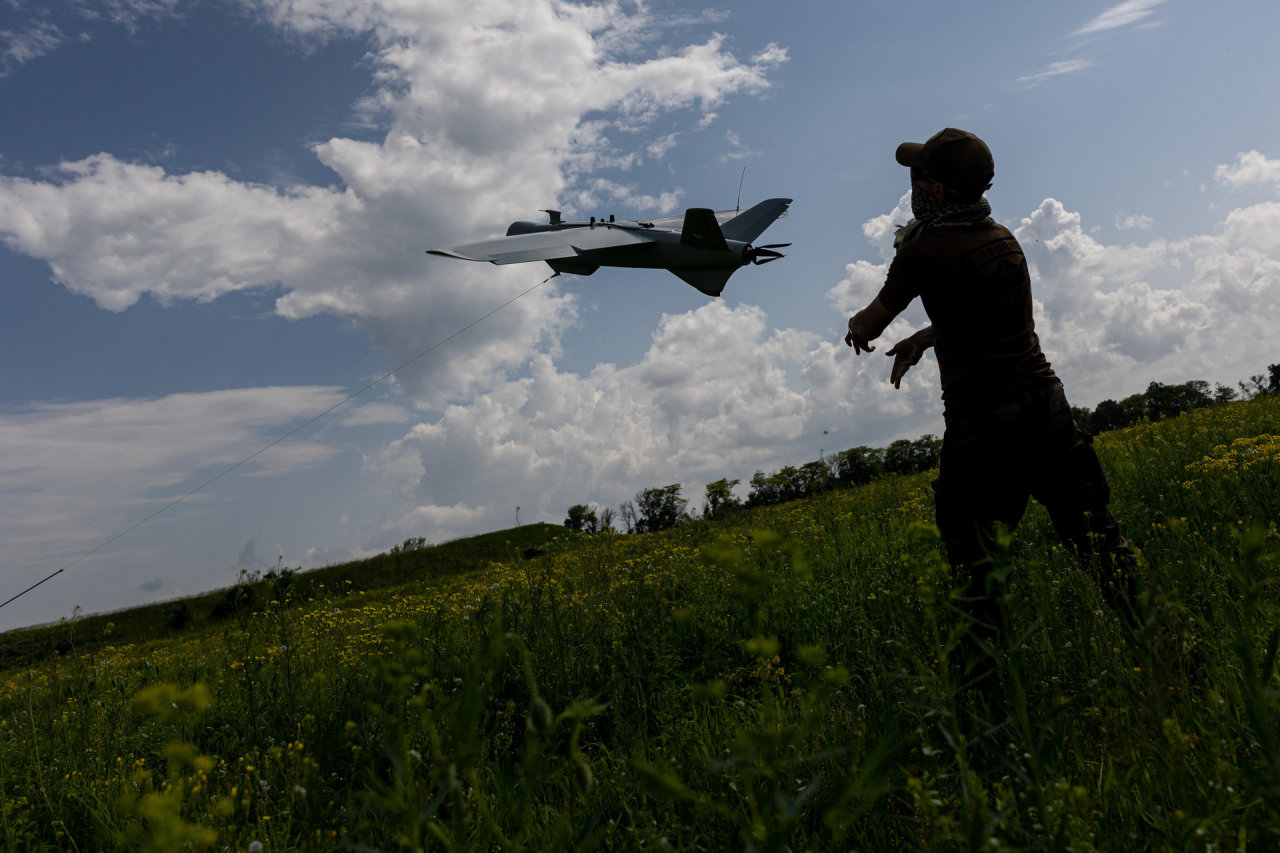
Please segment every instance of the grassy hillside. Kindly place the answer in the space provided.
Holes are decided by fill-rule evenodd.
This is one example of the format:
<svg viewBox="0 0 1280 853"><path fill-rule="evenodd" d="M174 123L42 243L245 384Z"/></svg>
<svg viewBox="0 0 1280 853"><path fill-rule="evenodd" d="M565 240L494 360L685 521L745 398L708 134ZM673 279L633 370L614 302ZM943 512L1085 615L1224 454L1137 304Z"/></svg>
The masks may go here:
<svg viewBox="0 0 1280 853"><path fill-rule="evenodd" d="M1274 849L1280 846L1280 695L1275 660L1280 633L1274 590L1280 544L1280 399L1273 396L1110 433L1097 441L1115 492L1114 508L1143 558L1153 590L1150 627L1131 632L1102 604L1094 582L1054 542L1046 515L1033 507L1011 553L1010 644L999 650L1012 721L994 736L975 743L956 726L956 691L944 654L955 639L948 574L934 530L927 475L894 479L662 534L561 539L532 560L506 554L481 572L434 576L384 590L358 590L335 579L306 592L278 583L262 601L235 603L227 620L162 640L69 649L57 658L0 675L0 834L7 849L415 850L420 849L1062 849Z"/></svg>
<svg viewBox="0 0 1280 853"><path fill-rule="evenodd" d="M121 645L187 634L229 622L238 609L252 608L271 599L281 584L272 571L265 580L260 577L243 577L235 587L160 603L66 620L58 624L43 625L0 633L0 670L32 665L55 655L90 652L105 645ZM327 594L325 590L368 591L484 570L490 563L531 557L542 553L551 541L565 534L562 527L538 523L428 546L423 541L407 542L385 554L344 564L291 573L287 581L291 598L297 605Z"/></svg>

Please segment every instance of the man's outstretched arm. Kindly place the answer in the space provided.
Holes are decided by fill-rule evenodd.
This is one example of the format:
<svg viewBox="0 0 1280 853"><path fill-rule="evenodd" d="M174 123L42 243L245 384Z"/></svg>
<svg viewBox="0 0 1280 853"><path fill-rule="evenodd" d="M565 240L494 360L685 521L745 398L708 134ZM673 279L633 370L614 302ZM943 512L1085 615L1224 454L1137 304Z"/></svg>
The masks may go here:
<svg viewBox="0 0 1280 853"><path fill-rule="evenodd" d="M868 343L880 335L896 315L884 306L877 297L865 308L850 318L847 333L844 340L847 345L855 348L855 352L859 354L863 351L872 352L875 348Z"/></svg>

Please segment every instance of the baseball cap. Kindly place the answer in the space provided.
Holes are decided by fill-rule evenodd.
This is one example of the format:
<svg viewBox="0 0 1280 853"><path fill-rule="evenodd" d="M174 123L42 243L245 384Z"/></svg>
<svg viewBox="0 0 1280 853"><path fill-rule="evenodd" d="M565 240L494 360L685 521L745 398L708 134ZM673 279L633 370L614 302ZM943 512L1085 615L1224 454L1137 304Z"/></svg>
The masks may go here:
<svg viewBox="0 0 1280 853"><path fill-rule="evenodd" d="M980 138L969 132L953 128L946 128L922 143L905 142L898 146L895 156L898 163L904 166L924 168L933 179L959 193L980 193L990 187L994 172L994 163L990 150Z"/></svg>

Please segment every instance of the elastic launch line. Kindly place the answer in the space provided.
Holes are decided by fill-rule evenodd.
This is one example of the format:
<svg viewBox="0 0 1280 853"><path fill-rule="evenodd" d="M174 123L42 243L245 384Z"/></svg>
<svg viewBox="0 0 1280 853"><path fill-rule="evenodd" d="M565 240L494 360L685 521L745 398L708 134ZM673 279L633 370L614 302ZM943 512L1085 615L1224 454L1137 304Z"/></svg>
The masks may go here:
<svg viewBox="0 0 1280 853"><path fill-rule="evenodd" d="M0 609L16 600L42 584L71 568L178 504L329 414L380 383L477 325L484 320L546 283L547 279L527 289L378 378L263 447L254 453L210 478L188 492L101 543L64 566L0 604Z"/></svg>

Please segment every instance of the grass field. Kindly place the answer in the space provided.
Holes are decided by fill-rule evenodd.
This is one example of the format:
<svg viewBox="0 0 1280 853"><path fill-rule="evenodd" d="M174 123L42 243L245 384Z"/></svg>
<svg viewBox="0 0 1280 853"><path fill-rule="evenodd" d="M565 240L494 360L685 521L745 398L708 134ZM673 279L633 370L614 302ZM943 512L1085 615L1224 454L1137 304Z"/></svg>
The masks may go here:
<svg viewBox="0 0 1280 853"><path fill-rule="evenodd" d="M10 850L366 850L471 849L1280 850L1280 623L1275 592L1280 546L1280 397L1264 397L1106 434L1096 442L1114 490L1113 507L1142 558L1149 585L1148 626L1132 631L1103 605L1096 585L1055 542L1046 515L1033 506L1010 554L1009 641L999 650L1010 717L1003 729L975 741L956 724L957 690L945 658L956 634L950 582L933 524L928 475L883 479L867 486L644 536L563 535L530 560L520 556L383 590L281 574L255 601L232 598L226 620L194 623L161 639L120 641L69 623L62 654L0 674L0 844Z"/></svg>

